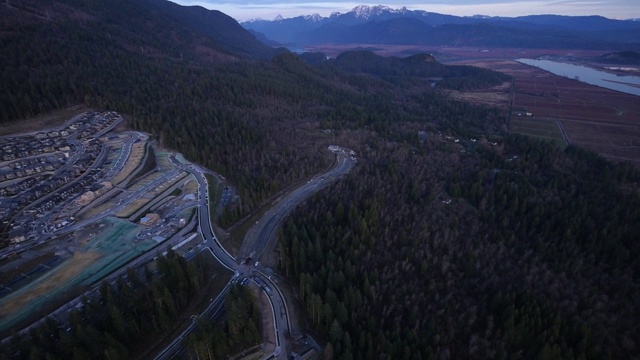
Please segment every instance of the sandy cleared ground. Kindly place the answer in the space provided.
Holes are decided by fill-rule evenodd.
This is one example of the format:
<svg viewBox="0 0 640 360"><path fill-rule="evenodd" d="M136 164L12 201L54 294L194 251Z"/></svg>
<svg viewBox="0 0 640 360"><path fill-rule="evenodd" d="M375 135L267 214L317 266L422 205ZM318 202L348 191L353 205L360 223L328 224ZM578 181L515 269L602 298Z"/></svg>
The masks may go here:
<svg viewBox="0 0 640 360"><path fill-rule="evenodd" d="M45 295L53 292L66 285L72 278L76 276L93 263L100 256L96 253L90 251L85 253L75 253L73 257L40 281L40 283L28 291L13 298L0 306L0 316L6 316L12 314L17 311L23 309L24 306Z"/></svg>
<svg viewBox="0 0 640 360"><path fill-rule="evenodd" d="M88 205L86 211L81 214L82 215L76 216L80 219L87 219L96 216L104 211L105 211L116 206L118 204L114 201L110 200L105 202L98 205L91 205L93 204Z"/></svg>
<svg viewBox="0 0 640 360"><path fill-rule="evenodd" d="M169 169L174 168L174 167L169 160L169 157L170 153L166 151L157 150L156 155L157 165L164 169Z"/></svg>
<svg viewBox="0 0 640 360"><path fill-rule="evenodd" d="M132 145L131 149L131 153L124 166L122 170L112 178L111 182L115 185L119 184L141 165L141 162L144 157L145 142L141 142Z"/></svg>
<svg viewBox="0 0 640 360"><path fill-rule="evenodd" d="M255 296L261 310L262 320L262 331L264 347L264 352L269 353L273 351L275 347L276 341L274 330L273 320L272 309L271 305L266 295L255 286L251 285L250 289Z"/></svg>
<svg viewBox="0 0 640 360"><path fill-rule="evenodd" d="M139 209L147 204L152 200L150 199L137 199L132 203L121 211L115 214L117 217L122 218L127 218L129 217Z"/></svg>
<svg viewBox="0 0 640 360"><path fill-rule="evenodd" d="M142 207L145 206L152 201L163 192L171 187L175 184L180 181L186 176L187 172L179 172L178 175L164 182L152 189L147 192L144 198L138 199L125 208L121 211L116 214L117 217L123 218L127 218L131 216ZM131 188L130 189L135 188L135 186Z"/></svg>
<svg viewBox="0 0 640 360"><path fill-rule="evenodd" d="M191 193L196 194L198 189L198 185L197 182L193 176L194 175L189 175L187 178L187 182L183 190L184 195Z"/></svg>

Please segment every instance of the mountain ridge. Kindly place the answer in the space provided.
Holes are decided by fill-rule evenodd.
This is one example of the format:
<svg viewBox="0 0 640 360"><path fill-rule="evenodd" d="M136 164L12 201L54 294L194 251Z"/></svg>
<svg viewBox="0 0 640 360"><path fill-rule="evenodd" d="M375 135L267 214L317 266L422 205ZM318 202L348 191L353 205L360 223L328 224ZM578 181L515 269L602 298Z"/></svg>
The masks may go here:
<svg viewBox="0 0 640 360"><path fill-rule="evenodd" d="M266 45L255 37L250 31L244 29L231 17L217 10L210 10L200 6L182 6L167 0L139 0L142 2L154 7L180 22L186 26L209 36L213 38L226 49L234 53L253 58L259 58L266 59L271 57L284 50L278 50Z"/></svg>
<svg viewBox="0 0 640 360"><path fill-rule="evenodd" d="M241 26L232 18L221 12L200 7L184 7L165 0L112 0L114 6L109 6L88 0L52 0L41 2L30 0L25 0L18 2L7 2L2 5L3 36L9 36L13 30L22 26L39 26L43 23L51 27L64 26L82 27L93 32L106 34L110 40L130 49L156 56L177 59L199 59L196 61L226 61L232 58L258 58L267 59L283 51L275 49L262 43Z"/></svg>
<svg viewBox="0 0 640 360"><path fill-rule="evenodd" d="M342 44L350 42L373 43L381 43L380 38L385 37L385 43L392 45L418 44L474 46L519 47L560 47L614 49L640 49L640 23L634 21L616 20L596 15L589 16L531 15L515 17L503 17L483 15L465 16L457 16L430 12L423 10L410 10L405 7L396 9L381 5L375 6L359 5L345 13L334 13L327 17L316 15L303 15L286 19L281 17L276 20L252 20L240 23L243 27L265 34L269 39L285 44L294 44L300 46L327 43ZM412 26L415 39L409 40L401 33L395 35L376 33L367 35L360 32L361 27L373 22L390 22L395 25ZM482 25L491 26L496 30L490 35L498 38L491 40L484 40L469 38L453 43L444 43L434 40L434 36L453 37L462 38ZM435 36L433 28L442 28L437 30ZM459 26L444 28L451 25Z"/></svg>
<svg viewBox="0 0 640 360"><path fill-rule="evenodd" d="M12 0L18 4L36 4L30 16L3 7L0 16L0 122L84 104L92 108L123 113L130 129L151 133L163 148L176 149L188 159L221 174L237 191L238 203L222 211L218 224L224 230L249 217L291 186L323 173L336 157L326 149L332 144L351 148L359 159L350 173L291 211L278 234L278 251L269 256L282 284L291 284L303 332L325 343L324 356L337 358L440 359L508 358L631 359L638 354L640 301L640 245L640 200L637 195L640 175L630 164L616 165L574 146L562 149L555 143L509 134L505 128L506 109L471 105L438 88L451 89L485 84L500 76L484 69L436 64L428 54L393 59L365 52L346 53L334 60L317 53L298 58L294 53L280 53L269 61L253 60L226 48L218 38L207 35L157 9L141 7L139 0ZM70 315L70 328L52 317L23 337L0 343L0 359L140 358L150 354L151 339L164 343L156 328L166 329L168 334L194 313L190 310L166 319L137 313L139 296L130 296L125 280L108 297L119 298L127 313L94 301L82 309L101 315L100 324ZM210 348L218 359L234 353L220 335L180 337L185 356L206 357ZM493 25L445 24L463 29L449 34L464 36L466 31L496 31ZM188 301L165 287L162 313L171 314L169 302ZM416 22L399 18L358 25L379 27ZM584 93L578 89L561 102L577 99L590 112ZM439 67L450 73L441 80L430 78ZM598 99L627 107L617 96ZM225 329L224 320L202 329ZM607 144L612 140L602 135L597 140ZM56 11L54 4L67 4ZM344 23L331 26L350 28Z"/></svg>

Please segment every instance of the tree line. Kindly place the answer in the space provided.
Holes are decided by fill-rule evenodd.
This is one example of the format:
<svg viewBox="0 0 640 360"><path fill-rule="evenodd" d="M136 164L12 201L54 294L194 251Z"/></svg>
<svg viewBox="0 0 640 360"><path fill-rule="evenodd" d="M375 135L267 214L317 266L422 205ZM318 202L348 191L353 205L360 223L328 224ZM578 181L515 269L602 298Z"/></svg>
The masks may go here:
<svg viewBox="0 0 640 360"><path fill-rule="evenodd" d="M222 359L257 345L262 341L261 330L261 312L256 302L255 295L245 286L236 283L230 289L224 300L224 310L223 319L214 323L204 319L199 321L196 329L184 340L184 344L188 351L190 358L203 359Z"/></svg>
<svg viewBox="0 0 640 360"><path fill-rule="evenodd" d="M33 328L23 335L15 335L7 342L0 344L0 358L7 359L129 359L144 353L156 338L173 328L174 324L180 319L184 320L183 311L190 305L193 298L204 286L210 272L204 262L196 260L188 262L169 248L166 256L157 257L157 275L148 265L143 271L129 270L112 283L103 282L98 291L100 295L95 298L84 297L79 305L66 313L67 320L63 321L48 316L43 323Z"/></svg>

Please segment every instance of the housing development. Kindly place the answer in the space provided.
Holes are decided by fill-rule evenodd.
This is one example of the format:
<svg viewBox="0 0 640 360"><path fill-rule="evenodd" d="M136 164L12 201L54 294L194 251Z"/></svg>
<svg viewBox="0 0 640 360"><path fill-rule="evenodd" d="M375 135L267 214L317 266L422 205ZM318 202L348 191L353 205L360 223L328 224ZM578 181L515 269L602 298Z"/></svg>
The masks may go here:
<svg viewBox="0 0 640 360"><path fill-rule="evenodd" d="M0 258L0 331L19 330L23 332L39 324L38 318L51 317L63 324L68 324L68 310L82 308L87 301L99 301L98 288L103 281L112 282L129 270L142 272L155 267L154 262L170 248L190 262L201 253L218 263L219 272L214 275L226 278L226 284L195 319L204 316L214 317L219 314L223 297L232 283L248 284L264 291L271 303L286 308L282 294L270 278L272 270L261 266L259 260L267 247L280 220L297 204L334 179L348 172L355 162L354 153L333 145L328 150L335 154L334 166L328 172L281 197L248 234L243 258L236 259L221 244L215 235L210 212L220 213L223 206L233 206L238 197L222 177L188 162L179 154L163 150L146 134L134 131L120 131L123 117L115 112L85 112L70 119L57 128L5 137L3 141L0 169L0 206L4 228ZM290 334L286 310L273 318L275 335L268 351L282 353L283 334ZM158 356L167 357L181 351L181 339L194 328L192 324L174 341L160 351ZM209 199L210 189L220 196Z"/></svg>

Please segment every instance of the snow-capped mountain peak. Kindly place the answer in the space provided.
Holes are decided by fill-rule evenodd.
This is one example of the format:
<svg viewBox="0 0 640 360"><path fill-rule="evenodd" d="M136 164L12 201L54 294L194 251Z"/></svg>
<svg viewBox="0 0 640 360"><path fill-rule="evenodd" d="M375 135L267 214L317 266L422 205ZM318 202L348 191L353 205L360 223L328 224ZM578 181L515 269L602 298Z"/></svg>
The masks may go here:
<svg viewBox="0 0 640 360"><path fill-rule="evenodd" d="M315 22L319 21L323 19L324 18L317 13L313 13L315 14L309 15L304 16L304 19L307 20L313 21Z"/></svg>
<svg viewBox="0 0 640 360"><path fill-rule="evenodd" d="M397 12L398 10L391 9L390 7L382 5L373 6L373 7L366 5L359 5L351 9L356 18L367 19L373 16L379 15L384 12Z"/></svg>
<svg viewBox="0 0 640 360"><path fill-rule="evenodd" d="M282 15L278 14L274 19L274 21L282 21L284 18L283 19Z"/></svg>

